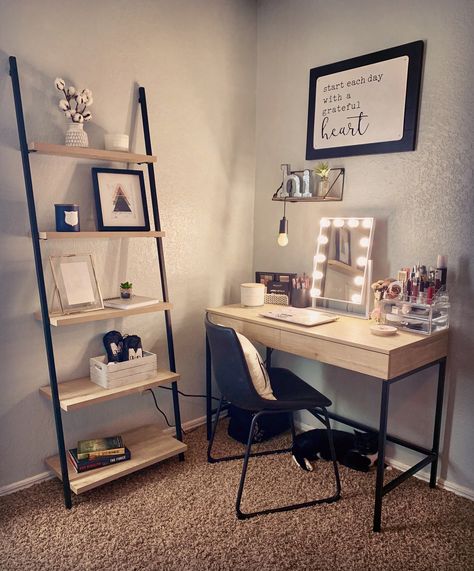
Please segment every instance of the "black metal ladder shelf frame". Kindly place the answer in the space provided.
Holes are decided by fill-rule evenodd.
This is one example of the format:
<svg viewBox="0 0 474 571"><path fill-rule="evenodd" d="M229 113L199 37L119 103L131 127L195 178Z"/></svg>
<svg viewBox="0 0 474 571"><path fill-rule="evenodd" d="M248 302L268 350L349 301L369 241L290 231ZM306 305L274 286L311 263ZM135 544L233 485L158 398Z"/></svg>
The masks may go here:
<svg viewBox="0 0 474 571"><path fill-rule="evenodd" d="M28 147L17 64L15 56L10 56L9 60L21 155L33 249L36 275L40 302L43 332L45 344L58 448L65 506L69 509L73 506L68 472L66 452L55 361L48 304L44 276L41 249L29 155L30 151ZM147 155L152 155L152 150L145 91L144 87L139 87L139 95L138 100L141 112L146 152ZM147 165L155 230L161 231L154 167L153 162ZM163 302L169 302L169 298L162 237L156 237L157 252ZM170 371L176 372L176 366L170 309L164 310ZM182 434L177 381L171 382L176 432L176 438L182 442ZM184 461L184 453L179 453L179 459Z"/></svg>

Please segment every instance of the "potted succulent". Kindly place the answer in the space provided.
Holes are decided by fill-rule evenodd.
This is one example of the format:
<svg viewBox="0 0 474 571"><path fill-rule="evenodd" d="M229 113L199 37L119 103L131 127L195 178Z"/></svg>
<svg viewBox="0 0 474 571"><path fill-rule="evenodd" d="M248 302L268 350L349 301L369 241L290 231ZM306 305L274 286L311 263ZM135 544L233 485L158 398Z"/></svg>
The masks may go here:
<svg viewBox="0 0 474 571"><path fill-rule="evenodd" d="M323 162L314 167L314 172L320 179L318 183L318 187L317 189L316 196L321 197L326 197L329 192L330 188L329 183L329 178L330 168L328 162Z"/></svg>
<svg viewBox="0 0 474 571"><path fill-rule="evenodd" d="M127 281L120 284L120 297L123 299L128 299L132 298L133 284Z"/></svg>
<svg viewBox="0 0 474 571"><path fill-rule="evenodd" d="M88 108L92 105L93 101L91 90L87 89L79 91L73 86L66 87L64 79L56 78L55 83L56 88L63 93L63 97L59 102L59 107L64 113L68 121L68 128L66 134L65 142L66 146L71 146L88 147L88 138L87 134L83 129L83 123L90 121L92 116Z"/></svg>

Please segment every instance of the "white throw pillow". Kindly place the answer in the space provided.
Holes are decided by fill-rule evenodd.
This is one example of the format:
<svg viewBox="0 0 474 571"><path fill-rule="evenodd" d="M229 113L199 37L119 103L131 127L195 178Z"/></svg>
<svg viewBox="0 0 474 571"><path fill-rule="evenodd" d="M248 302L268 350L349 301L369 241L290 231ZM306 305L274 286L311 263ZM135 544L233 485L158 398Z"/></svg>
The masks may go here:
<svg viewBox="0 0 474 571"><path fill-rule="evenodd" d="M274 396L271 386L269 376L261 357L257 350L249 340L244 336L237 332L236 333L242 348L250 374L254 387L258 394L263 398L270 400L277 400Z"/></svg>

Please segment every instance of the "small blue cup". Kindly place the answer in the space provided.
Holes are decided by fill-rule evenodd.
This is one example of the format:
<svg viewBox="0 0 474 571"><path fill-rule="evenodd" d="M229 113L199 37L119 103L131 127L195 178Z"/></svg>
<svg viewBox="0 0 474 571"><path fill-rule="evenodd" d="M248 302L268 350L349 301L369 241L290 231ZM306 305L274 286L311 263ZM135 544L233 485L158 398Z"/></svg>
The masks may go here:
<svg viewBox="0 0 474 571"><path fill-rule="evenodd" d="M75 204L55 204L56 231L61 232L80 232L79 205Z"/></svg>

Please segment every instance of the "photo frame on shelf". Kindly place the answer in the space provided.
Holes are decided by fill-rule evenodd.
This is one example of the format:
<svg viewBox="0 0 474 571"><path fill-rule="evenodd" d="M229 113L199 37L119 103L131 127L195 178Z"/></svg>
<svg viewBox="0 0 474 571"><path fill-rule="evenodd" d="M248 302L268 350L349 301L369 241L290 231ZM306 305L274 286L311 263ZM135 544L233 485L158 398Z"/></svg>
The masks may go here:
<svg viewBox="0 0 474 571"><path fill-rule="evenodd" d="M150 231L150 226L143 172L139 170L100 168L92 168L92 175L99 231Z"/></svg>
<svg viewBox="0 0 474 571"><path fill-rule="evenodd" d="M57 293L58 295L62 314L67 314L79 312L99 310L104 308L103 301L94 266L92 254L71 255L55 256L50 256L50 263Z"/></svg>

